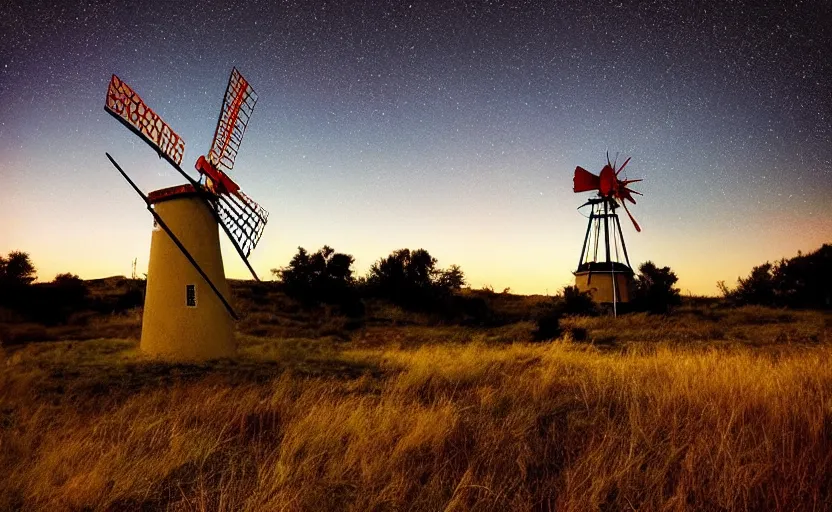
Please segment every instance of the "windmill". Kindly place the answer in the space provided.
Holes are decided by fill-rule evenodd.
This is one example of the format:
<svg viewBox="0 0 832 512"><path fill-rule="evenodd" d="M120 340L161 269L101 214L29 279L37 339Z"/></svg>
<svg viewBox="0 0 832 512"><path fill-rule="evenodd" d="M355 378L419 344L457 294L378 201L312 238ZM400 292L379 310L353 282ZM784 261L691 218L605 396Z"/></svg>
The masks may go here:
<svg viewBox="0 0 832 512"><path fill-rule="evenodd" d="M140 345L144 352L169 359L200 360L232 356L236 350L233 334L233 320L239 318L230 303L230 294L224 271L217 226L223 229L255 280L259 279L247 259L262 235L268 216L266 211L242 192L239 187L229 176L257 98L256 93L235 67L231 73L211 147L207 155L199 158L195 166L199 174L196 180L180 167L186 143L124 82L113 74L108 88L105 109L148 144L186 179L186 183L144 194L110 154L105 155L144 201L154 219Z"/></svg>
<svg viewBox="0 0 832 512"><path fill-rule="evenodd" d="M597 195L591 198L578 209L590 206L590 213L584 241L577 269L574 273L576 286L582 291L589 291L596 302L603 303L611 303L615 313L618 302L629 302L634 273L630 265L627 250L616 209L623 206L638 233L642 230L627 208L626 201L636 204L632 194L643 195L629 188L629 185L642 180L619 179L619 175L631 159L629 158L616 170L617 159L611 163L607 153L607 163L598 176L579 166L574 170L573 189L575 193L597 191Z"/></svg>

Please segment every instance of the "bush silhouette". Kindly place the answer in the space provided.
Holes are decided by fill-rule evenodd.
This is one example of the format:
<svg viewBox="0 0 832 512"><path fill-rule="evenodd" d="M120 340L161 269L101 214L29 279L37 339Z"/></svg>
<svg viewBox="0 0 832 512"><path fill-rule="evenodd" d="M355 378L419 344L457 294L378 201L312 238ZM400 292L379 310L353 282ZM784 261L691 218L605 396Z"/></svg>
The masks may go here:
<svg viewBox="0 0 832 512"><path fill-rule="evenodd" d="M805 255L799 253L797 257L782 260L773 264L768 262L754 267L746 278L739 278L736 289L729 290L722 281L718 284L726 299L736 305L763 305L779 307L818 308L832 308L832 245L824 244L821 248L812 253Z"/></svg>
<svg viewBox="0 0 832 512"><path fill-rule="evenodd" d="M36 278L36 270L30 259L28 253L17 251L10 251L6 257L0 256L0 305L14 308L17 302L21 300L27 289Z"/></svg>
<svg viewBox="0 0 832 512"><path fill-rule="evenodd" d="M322 304L338 304L342 306L342 311L349 316L360 316L363 312L357 293L351 267L355 259L350 255L336 252L333 248L326 245L311 255L303 247L298 247L298 251L287 267L272 270L272 274L283 283L286 294L307 306Z"/></svg>
<svg viewBox="0 0 832 512"><path fill-rule="evenodd" d="M657 314L669 313L673 308L681 304L681 298L679 290L673 286L679 279L668 266L659 268L651 260L639 265L639 272L636 278L633 304L635 309Z"/></svg>
<svg viewBox="0 0 832 512"><path fill-rule="evenodd" d="M429 309L437 307L442 299L448 297L453 290L461 288L465 283L464 274L459 266L453 265L446 270L437 268L437 260L424 249L400 249L373 264L367 277L365 287L370 295L386 298L403 307L422 309Z"/></svg>
<svg viewBox="0 0 832 512"><path fill-rule="evenodd" d="M451 290L459 290L466 284L463 271L458 265L451 265L446 271L440 271L436 284L441 288Z"/></svg>
<svg viewBox="0 0 832 512"><path fill-rule="evenodd" d="M593 316L598 313L597 306L593 300L589 292L583 292L576 286L565 286L562 291L561 296L562 303L561 310L564 315L572 315Z"/></svg>
<svg viewBox="0 0 832 512"><path fill-rule="evenodd" d="M53 325L66 323L71 315L89 308L88 291L86 283L76 275L67 273L57 275L53 281L48 283L39 283L22 287L17 290L12 307L28 320L47 325Z"/></svg>
<svg viewBox="0 0 832 512"><path fill-rule="evenodd" d="M751 273L744 279L738 277L738 287L733 293L732 297L738 304L776 305L779 301L775 291L776 285L776 279L775 275L779 267L767 262L761 265L753 267Z"/></svg>
<svg viewBox="0 0 832 512"><path fill-rule="evenodd" d="M11 286L30 285L36 278L36 270L30 259L28 253L17 251L12 251L4 258L0 256L0 286Z"/></svg>
<svg viewBox="0 0 832 512"><path fill-rule="evenodd" d="M598 314L597 306L588 292L583 292L575 286L565 286L560 293L542 306L536 317L537 329L534 334L536 340L546 340L560 337L562 333L559 321L565 316L594 316Z"/></svg>

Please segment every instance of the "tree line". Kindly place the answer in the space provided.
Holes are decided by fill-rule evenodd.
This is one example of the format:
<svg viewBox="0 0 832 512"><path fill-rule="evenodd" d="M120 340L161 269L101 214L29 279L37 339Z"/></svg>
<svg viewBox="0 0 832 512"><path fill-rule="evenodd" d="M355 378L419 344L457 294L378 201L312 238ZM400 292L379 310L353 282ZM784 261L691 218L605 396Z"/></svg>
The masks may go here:
<svg viewBox="0 0 832 512"><path fill-rule="evenodd" d="M789 259L782 259L773 263L767 262L754 268L746 278L738 278L736 288L730 288L721 280L718 285L726 301L735 305L760 305L778 307L828 309L832 307L832 245L824 244L820 249L805 255L799 252L797 257Z"/></svg>
<svg viewBox="0 0 832 512"><path fill-rule="evenodd" d="M105 297L90 297L87 283L78 276L71 273L58 273L51 282L33 283L37 278L37 271L28 253L20 251L11 251L5 257L0 255L0 307L13 312L27 320L47 325L65 324L72 315L87 310L102 313L121 312L143 305L144 281L128 280L125 292Z"/></svg>
<svg viewBox="0 0 832 512"><path fill-rule="evenodd" d="M366 276L356 278L352 267L354 260L352 255L337 252L332 248L326 245L319 250L311 254L301 246L286 267L271 269L273 276L284 285L284 293L306 305L327 304L338 304L350 315L364 312L359 300L363 297L372 297L386 299L402 307L413 309L429 309L466 284L464 273L458 265L452 265L446 269L440 268L436 259L425 249L400 249L374 263Z"/></svg>
<svg viewBox="0 0 832 512"><path fill-rule="evenodd" d="M325 246L311 254L301 246L286 266L270 270L286 294L305 306L336 305L346 316L359 317L364 314L364 299L375 298L388 301L403 308L460 316L472 316L481 320L489 315L488 307L481 297L465 297L455 292L467 285L464 272L457 264L441 269L437 260L425 249L399 249L373 263L366 275L357 277L353 269L354 257ZM13 251L0 258L0 307L15 311L32 320L47 323L62 323L74 312L84 308L104 312L117 312L143 305L143 281L132 286L125 293L114 298L91 300L85 282L72 273L59 274L49 283L33 284L38 275L27 252ZM811 253L754 267L746 278L738 278L736 287L731 289L722 282L718 283L725 305L736 306L752 304L779 307L830 309L832 305L832 245L824 244L821 248ZM649 261L639 265L629 310L665 314L681 303L676 274L667 266L661 267ZM598 307L587 294L572 286L567 286L546 304L545 311L538 316L540 326L549 322L556 326L558 319L565 315L590 315L599 313Z"/></svg>

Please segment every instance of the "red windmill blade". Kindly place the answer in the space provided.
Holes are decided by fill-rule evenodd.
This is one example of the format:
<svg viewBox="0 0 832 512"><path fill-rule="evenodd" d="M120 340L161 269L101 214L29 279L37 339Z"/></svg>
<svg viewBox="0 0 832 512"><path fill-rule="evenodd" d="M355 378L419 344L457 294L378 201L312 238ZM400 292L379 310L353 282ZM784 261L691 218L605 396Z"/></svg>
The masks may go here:
<svg viewBox="0 0 832 512"><path fill-rule="evenodd" d="M615 174L617 177L620 173L629 162L631 158L632 157L628 157L627 159L622 165L615 173Z"/></svg>
<svg viewBox="0 0 832 512"><path fill-rule="evenodd" d="M620 201L633 224L637 232L641 232L641 229L639 225L627 208L626 202L622 201Z"/></svg>

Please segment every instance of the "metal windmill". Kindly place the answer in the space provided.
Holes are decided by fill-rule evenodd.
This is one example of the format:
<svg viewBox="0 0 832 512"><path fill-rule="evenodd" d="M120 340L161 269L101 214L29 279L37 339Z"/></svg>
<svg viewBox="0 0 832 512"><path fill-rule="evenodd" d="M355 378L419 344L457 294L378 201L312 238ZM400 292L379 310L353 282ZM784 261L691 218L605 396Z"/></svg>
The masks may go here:
<svg viewBox="0 0 832 512"><path fill-rule="evenodd" d="M638 233L642 230L627 208L626 201L637 203L631 194L642 194L629 188L630 184L641 181L641 179L629 180L617 178L629 161L630 157L616 170L617 161L611 163L607 153L607 164L602 168L600 175L596 175L579 166L575 170L573 181L573 189L574 193L597 191L597 195L591 198L579 208L587 206L591 208L585 237L577 269L574 273L576 286L581 290L590 292L595 301L601 303L612 303L614 312L618 302L629 302L633 283L634 273L630 264L626 246L616 210L619 206L623 206Z"/></svg>
<svg viewBox="0 0 832 512"><path fill-rule="evenodd" d="M175 359L208 359L233 355L235 351L232 320L239 318L231 305L229 289L225 278L217 226L223 230L255 279L259 280L248 259L261 237L269 214L245 194L229 176L258 96L235 67L231 73L210 151L196 162L197 178L193 178L180 167L186 143L124 82L113 74L107 93L105 109L149 145L186 179L186 183L144 194L108 152L107 157L143 200L154 219L142 329L141 349L149 353ZM204 285L209 289L206 293L198 293Z"/></svg>

